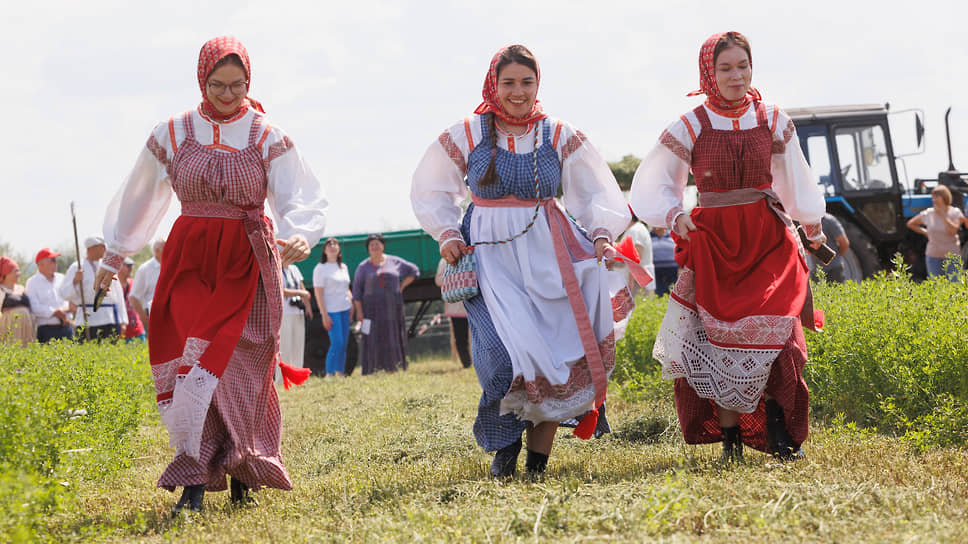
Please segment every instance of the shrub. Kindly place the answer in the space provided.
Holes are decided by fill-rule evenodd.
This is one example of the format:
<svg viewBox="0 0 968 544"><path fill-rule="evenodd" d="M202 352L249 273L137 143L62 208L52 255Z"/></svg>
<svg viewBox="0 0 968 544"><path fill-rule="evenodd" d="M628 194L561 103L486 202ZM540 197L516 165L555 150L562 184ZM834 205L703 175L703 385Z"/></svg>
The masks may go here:
<svg viewBox="0 0 968 544"><path fill-rule="evenodd" d="M963 444L968 423L968 345L965 335L968 330L968 278L963 274L957 282L936 278L920 283L914 283L901 262L895 262L897 272L881 272L873 279L859 283L836 284L824 283L815 285L816 306L824 309L826 315L825 334L807 334L810 358L804 375L811 387L813 416L828 420L842 413L848 421L902 436L919 449L932 445Z"/></svg>
<svg viewBox="0 0 968 544"><path fill-rule="evenodd" d="M0 540L23 540L22 535L30 535L29 540L41 538L44 517L70 503L79 482L98 479L114 473L127 466L131 451L130 436L153 407L151 376L144 346L77 345L69 343L53 343L46 345L33 344L24 349L0 345L0 488Z"/></svg>
<svg viewBox="0 0 968 544"><path fill-rule="evenodd" d="M618 384L627 399L639 398L658 388L662 391L660 372L660 365L652 356L653 346L668 303L668 297L649 297L636 299L636 307L627 325L624 337L616 346L616 363L612 376L614 383Z"/></svg>

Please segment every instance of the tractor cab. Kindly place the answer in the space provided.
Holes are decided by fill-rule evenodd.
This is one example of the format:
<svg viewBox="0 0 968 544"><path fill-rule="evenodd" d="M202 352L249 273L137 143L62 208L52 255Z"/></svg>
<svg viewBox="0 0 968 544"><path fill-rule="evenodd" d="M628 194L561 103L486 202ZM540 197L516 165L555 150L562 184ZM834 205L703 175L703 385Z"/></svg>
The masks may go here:
<svg viewBox="0 0 968 544"><path fill-rule="evenodd" d="M796 126L800 145L810 165L819 178L827 203L827 211L838 218L845 229L851 248L844 258L847 278L858 281L869 276L882 268L905 235L905 219L903 214L905 190L899 182L887 111L884 105L859 105L787 109Z"/></svg>

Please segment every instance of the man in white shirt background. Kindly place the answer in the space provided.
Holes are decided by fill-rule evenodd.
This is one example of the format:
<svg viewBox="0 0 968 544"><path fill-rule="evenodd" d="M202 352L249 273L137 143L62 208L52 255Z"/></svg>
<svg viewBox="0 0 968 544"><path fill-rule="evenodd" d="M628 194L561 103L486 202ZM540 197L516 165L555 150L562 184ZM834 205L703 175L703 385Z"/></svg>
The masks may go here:
<svg viewBox="0 0 968 544"><path fill-rule="evenodd" d="M158 239L152 243L152 251L154 256L139 267L134 277L133 284L128 296L129 301L134 311L140 318L146 333L148 329L150 309L152 302L156 285L160 274L162 256L165 243L165 239Z"/></svg>
<svg viewBox="0 0 968 544"><path fill-rule="evenodd" d="M102 258L106 251L105 241L99 236L89 236L84 241L86 255L80 264L76 262L69 267L59 290L61 296L79 306L77 324L79 328L86 325L89 331L79 330L79 339L83 341L87 339L95 340L109 339L114 343L120 337L127 322L127 314L123 298L123 289L116 278L112 280L111 285L98 311L93 311L93 307L95 295L94 280ZM81 298L81 288L84 292L83 309Z"/></svg>
<svg viewBox="0 0 968 544"><path fill-rule="evenodd" d="M73 339L72 315L74 308L71 307L71 303L59 294L58 290L64 280L64 275L57 272L57 257L61 255L48 248L43 248L36 254L35 261L38 271L26 281L25 291L30 301L31 311L37 323L37 338L39 342L45 343L53 339Z"/></svg>

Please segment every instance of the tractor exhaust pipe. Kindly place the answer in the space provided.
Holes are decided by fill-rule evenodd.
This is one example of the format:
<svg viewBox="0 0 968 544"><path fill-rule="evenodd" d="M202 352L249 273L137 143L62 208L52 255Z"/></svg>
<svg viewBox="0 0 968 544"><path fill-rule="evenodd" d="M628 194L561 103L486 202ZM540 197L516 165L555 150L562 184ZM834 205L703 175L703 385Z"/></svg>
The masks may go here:
<svg viewBox="0 0 968 544"><path fill-rule="evenodd" d="M946 133L947 149L949 161L948 170L950 172L955 172L956 170L953 164L951 145L950 131L949 118L951 111L952 107L949 107L946 112L945 117L945 125Z"/></svg>

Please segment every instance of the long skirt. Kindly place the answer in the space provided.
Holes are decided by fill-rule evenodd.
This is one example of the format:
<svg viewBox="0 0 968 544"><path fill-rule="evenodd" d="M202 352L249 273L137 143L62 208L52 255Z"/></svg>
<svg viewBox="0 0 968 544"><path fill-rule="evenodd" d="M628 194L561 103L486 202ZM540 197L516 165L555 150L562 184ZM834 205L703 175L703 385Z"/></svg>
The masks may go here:
<svg viewBox="0 0 968 544"><path fill-rule="evenodd" d="M218 217L181 217L176 222L169 236L150 318L150 355L162 420L168 429L177 455L158 480L158 486L171 490L179 486L205 484L208 491L226 490L226 473L254 489L265 487L291 489L291 482L280 458L280 408L272 376L278 352L278 327L281 314L281 286L278 253L271 238L271 224L264 217L256 227L252 222Z"/></svg>

